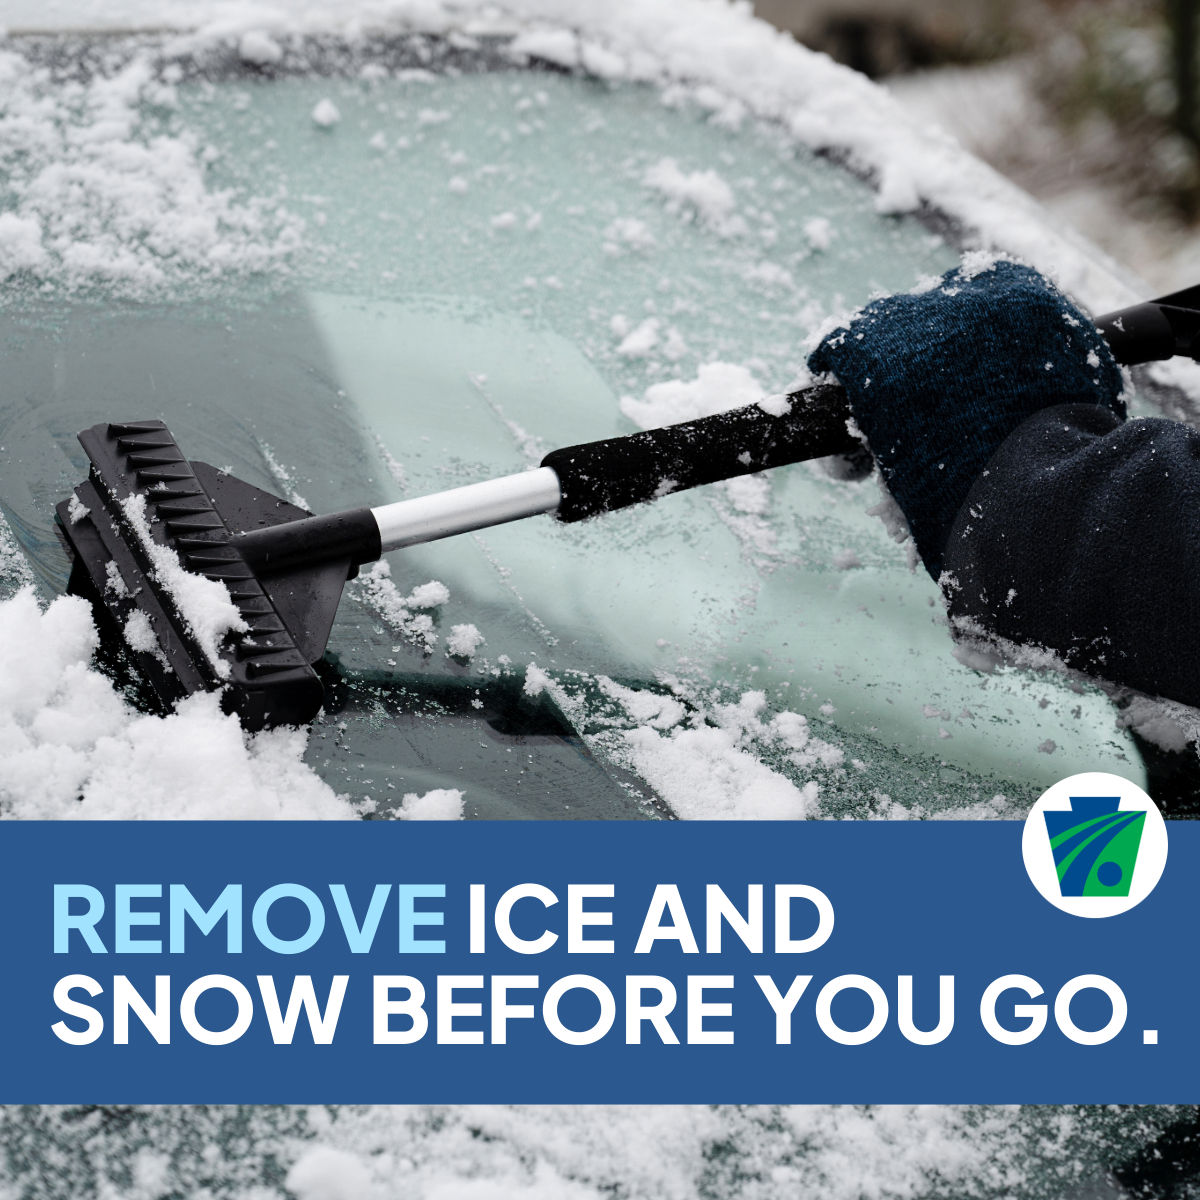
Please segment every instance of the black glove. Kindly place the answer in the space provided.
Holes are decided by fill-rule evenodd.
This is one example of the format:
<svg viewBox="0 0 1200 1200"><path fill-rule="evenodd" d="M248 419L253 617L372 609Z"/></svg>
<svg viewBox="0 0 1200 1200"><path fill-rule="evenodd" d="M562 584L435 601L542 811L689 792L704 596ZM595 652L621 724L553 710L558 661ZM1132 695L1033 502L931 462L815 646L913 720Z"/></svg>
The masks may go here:
<svg viewBox="0 0 1200 1200"><path fill-rule="evenodd" d="M846 390L855 419L881 469L885 483L906 516L919 553L933 578L941 576L947 536L968 492L1002 442L1027 418L1046 407L1070 402L1100 405L1123 419L1122 377L1109 347L1090 320L1045 279L1028 267L1002 260L972 275L954 269L929 291L896 295L870 303L846 327L830 333L808 360L813 372L833 374Z"/></svg>

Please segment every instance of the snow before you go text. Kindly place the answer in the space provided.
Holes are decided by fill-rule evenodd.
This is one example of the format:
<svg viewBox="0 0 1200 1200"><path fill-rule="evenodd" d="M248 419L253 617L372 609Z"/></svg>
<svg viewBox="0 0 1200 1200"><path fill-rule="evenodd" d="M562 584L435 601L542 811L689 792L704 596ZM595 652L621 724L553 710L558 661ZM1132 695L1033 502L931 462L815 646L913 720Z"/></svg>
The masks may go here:
<svg viewBox="0 0 1200 1200"><path fill-rule="evenodd" d="M618 920L613 883L572 883L555 888L531 881L502 888L466 883L462 906L447 906L447 885L427 883L328 884L319 888L284 882L258 890L230 882L205 901L183 883L117 883L103 890L85 882L54 884L53 947L55 956L192 956L202 942L206 965L216 954L236 963L249 946L268 955L297 956L332 943L339 955L368 956L371 976L256 973L248 980L217 970L182 979L171 974L65 973L53 985L54 1036L71 1047L149 1039L163 1046L180 1037L210 1046L229 1045L264 1024L271 1043L330 1045L339 1034L385 1047L432 1041L441 1046L507 1045L517 1023L536 1023L556 1042L579 1047L614 1038L628 1045L734 1045L734 1002L753 1009L751 1026L779 1046L819 1036L843 1046L863 1046L891 1025L910 1045L935 1046L951 1036L956 1020L956 975L918 976L902 973L880 980L852 971L827 978L776 970L740 977L729 969L748 961L812 954L828 944L835 928L834 904L823 890L805 883L748 884L735 896L714 882L685 896L675 883L656 883L626 928ZM1006 1046L1025 1045L1043 1034L1051 1016L1061 1035L1079 1046L1101 1045L1121 1033L1129 1010L1124 991L1108 977L1089 972L1066 979L1051 999L1036 978L1008 972L992 979L970 1001L987 1036ZM612 975L600 968L550 977L529 973L381 973L379 965L448 953L448 947L501 967L547 954L604 958L631 952L636 963L670 972ZM369 992L369 1020L340 1026L346 995L352 986ZM1072 1016L1072 1001L1085 992L1100 998L1103 1020L1083 1027ZM678 967L699 958L716 959L717 973L678 973Z"/></svg>

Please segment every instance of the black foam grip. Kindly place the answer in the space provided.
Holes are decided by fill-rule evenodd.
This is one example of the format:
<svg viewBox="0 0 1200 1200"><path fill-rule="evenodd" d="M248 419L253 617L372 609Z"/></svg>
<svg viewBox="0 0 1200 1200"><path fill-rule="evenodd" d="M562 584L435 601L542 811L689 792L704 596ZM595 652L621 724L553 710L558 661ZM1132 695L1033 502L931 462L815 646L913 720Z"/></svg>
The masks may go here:
<svg viewBox="0 0 1200 1200"><path fill-rule="evenodd" d="M675 425L626 436L559 449L548 454L540 465L552 468L559 478L562 500L555 514L561 521L572 522L693 487L807 459L854 452L863 446L848 429L849 410L841 387L824 385L791 394L789 412L778 417L755 405Z"/></svg>
<svg viewBox="0 0 1200 1200"><path fill-rule="evenodd" d="M1176 322L1172 320L1172 310L1154 302L1137 305L1097 318L1096 323L1118 363L1128 365L1169 359L1179 352L1186 352L1186 345L1177 345ZM1190 317L1194 325L1194 314L1180 313L1185 321Z"/></svg>

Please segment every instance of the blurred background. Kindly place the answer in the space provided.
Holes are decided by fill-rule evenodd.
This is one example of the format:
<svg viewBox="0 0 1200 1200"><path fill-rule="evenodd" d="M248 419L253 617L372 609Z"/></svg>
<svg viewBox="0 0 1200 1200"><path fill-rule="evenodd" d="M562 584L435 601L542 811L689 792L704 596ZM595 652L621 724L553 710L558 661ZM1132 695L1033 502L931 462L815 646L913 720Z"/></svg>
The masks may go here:
<svg viewBox="0 0 1200 1200"><path fill-rule="evenodd" d="M880 82L918 119L940 125L976 154L1038 198L1054 216L1075 227L1145 279L1157 294L1200 281L1200 86L1197 67L1200 0L754 0L756 14Z"/></svg>

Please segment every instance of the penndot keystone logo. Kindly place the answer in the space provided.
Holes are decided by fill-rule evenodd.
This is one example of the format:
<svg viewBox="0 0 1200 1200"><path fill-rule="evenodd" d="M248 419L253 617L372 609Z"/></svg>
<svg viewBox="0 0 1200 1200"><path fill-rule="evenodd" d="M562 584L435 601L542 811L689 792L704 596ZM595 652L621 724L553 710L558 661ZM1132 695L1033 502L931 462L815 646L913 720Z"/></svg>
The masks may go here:
<svg viewBox="0 0 1200 1200"><path fill-rule="evenodd" d="M1043 897L1062 911L1089 918L1114 916L1133 908L1149 895L1161 877L1167 859L1167 834L1165 822L1153 801L1140 787L1118 776L1098 771L1071 776L1053 785L1038 799L1026 820L1022 840L1023 860L1031 881Z"/></svg>

